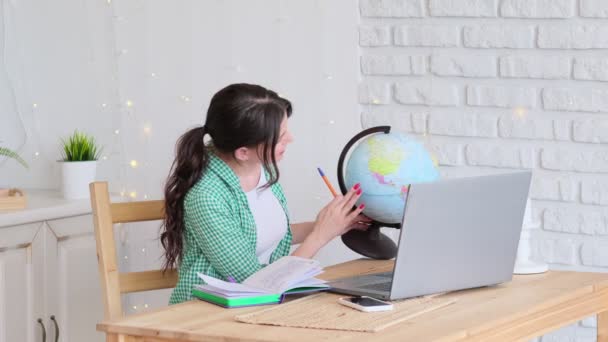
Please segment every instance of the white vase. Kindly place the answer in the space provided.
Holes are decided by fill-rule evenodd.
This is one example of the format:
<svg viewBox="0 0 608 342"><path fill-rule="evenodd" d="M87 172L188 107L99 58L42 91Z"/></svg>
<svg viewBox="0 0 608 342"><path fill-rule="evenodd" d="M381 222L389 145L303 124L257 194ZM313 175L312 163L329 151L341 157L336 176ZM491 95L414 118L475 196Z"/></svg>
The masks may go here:
<svg viewBox="0 0 608 342"><path fill-rule="evenodd" d="M65 199L78 199L89 198L89 184L95 181L96 173L97 161L81 161L75 162L64 161L60 162L62 169L62 194Z"/></svg>

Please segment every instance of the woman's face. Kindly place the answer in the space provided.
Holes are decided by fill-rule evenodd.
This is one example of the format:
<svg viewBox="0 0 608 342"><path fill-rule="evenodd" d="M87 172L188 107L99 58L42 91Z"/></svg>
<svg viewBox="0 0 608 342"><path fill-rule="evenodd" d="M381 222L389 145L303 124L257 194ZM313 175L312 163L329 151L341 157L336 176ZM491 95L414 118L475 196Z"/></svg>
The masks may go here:
<svg viewBox="0 0 608 342"><path fill-rule="evenodd" d="M274 151L276 160L278 162L283 158L287 145L293 141L293 137L290 132L288 128L288 119L286 115L281 123L280 127L279 138L276 146ZM264 152L264 145L260 144L257 148L257 156L256 160L261 163L261 156ZM271 156L268 156L270 160Z"/></svg>
<svg viewBox="0 0 608 342"><path fill-rule="evenodd" d="M274 151L276 160L278 161L282 160L284 154L287 146L289 144L293 141L293 137L288 127L288 117L285 115L280 127L279 139Z"/></svg>

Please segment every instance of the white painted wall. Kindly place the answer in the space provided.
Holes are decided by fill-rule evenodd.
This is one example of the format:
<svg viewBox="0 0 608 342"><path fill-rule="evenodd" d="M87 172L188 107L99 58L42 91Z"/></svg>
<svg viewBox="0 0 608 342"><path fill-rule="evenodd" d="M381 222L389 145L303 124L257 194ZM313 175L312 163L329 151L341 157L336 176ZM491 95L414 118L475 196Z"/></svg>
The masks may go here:
<svg viewBox="0 0 608 342"><path fill-rule="evenodd" d="M533 216L541 229L534 232L536 255L550 264L552 269L608 272L608 60L608 1L598 0L359 0L362 22L360 27L361 69L363 76L359 98L364 107L362 118L364 127L387 123L416 135L433 149L444 175L476 174L516 169L534 169L534 178L531 192ZM595 341L594 318L543 337L543 341Z"/></svg>
<svg viewBox="0 0 608 342"><path fill-rule="evenodd" d="M113 44L114 36L111 24L111 12L106 2L68 0L51 2L39 1L6 1L0 6L2 39L0 58L0 144L17 150L30 165L30 169L26 171L13 161L0 160L0 187L13 186L28 188L58 188L60 179L59 168L56 162L60 157L59 139L78 129L93 134L106 148L106 153L111 153L113 127L119 124L116 106L117 81L113 79L115 59ZM118 164L118 159L108 161L100 166L100 176L108 177Z"/></svg>
<svg viewBox="0 0 608 342"><path fill-rule="evenodd" d="M2 79L14 88L27 135L18 133L20 121L16 111L2 111L1 140L20 151L32 166L27 172L11 161L0 163L0 187L9 185L27 188L59 188L59 171L55 161L59 158L58 138L78 129L94 134L104 146L104 160L100 161L99 179L109 180L111 189L133 199L159 199L173 158L174 145L178 137L190 127L203 123L208 103L213 93L228 84L236 82L258 83L273 89L292 101L295 113L289 122L295 138L280 166L293 221L312 220L331 196L315 170L321 166L335 183L337 158L345 142L360 129L357 87L360 78L358 62L358 7L355 1L238 0L222 1L101 1L11 2L6 0L4 18L10 29L7 35L13 42L6 51L10 60L5 69L15 77ZM122 225L119 230L121 267L126 270L140 270L159 266L158 224ZM129 296L129 312L167 305L166 293L155 295L146 293ZM317 255L325 265L351 259L356 255L336 240ZM10 101L0 99L0 105L10 106ZM136 169L130 166L132 160L138 161Z"/></svg>

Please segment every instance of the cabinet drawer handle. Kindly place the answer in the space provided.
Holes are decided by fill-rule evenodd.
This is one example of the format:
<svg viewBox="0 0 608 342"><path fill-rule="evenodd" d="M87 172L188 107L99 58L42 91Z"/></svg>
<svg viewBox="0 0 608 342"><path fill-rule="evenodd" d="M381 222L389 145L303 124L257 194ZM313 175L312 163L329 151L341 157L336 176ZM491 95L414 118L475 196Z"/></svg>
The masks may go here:
<svg viewBox="0 0 608 342"><path fill-rule="evenodd" d="M54 315L51 315L50 318L53 321L55 329L55 342L58 342L59 338L60 331L58 325L58 324L56 320Z"/></svg>
<svg viewBox="0 0 608 342"><path fill-rule="evenodd" d="M39 323L42 329L42 342L46 342L46 330L43 322L41 318L38 318L37 322Z"/></svg>

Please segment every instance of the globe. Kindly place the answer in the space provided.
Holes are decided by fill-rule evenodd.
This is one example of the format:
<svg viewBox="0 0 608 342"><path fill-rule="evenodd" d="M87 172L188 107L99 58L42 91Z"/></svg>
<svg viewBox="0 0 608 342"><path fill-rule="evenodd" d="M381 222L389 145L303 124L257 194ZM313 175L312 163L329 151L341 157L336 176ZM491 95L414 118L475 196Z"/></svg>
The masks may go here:
<svg viewBox="0 0 608 342"><path fill-rule="evenodd" d="M407 197L408 186L413 183L430 182L437 180L439 176L435 163L422 144L413 138L405 134L397 132L390 132L364 136L353 150L346 164L344 172L344 182L347 189L359 183L364 191L357 204L365 203L364 214L377 222L390 224L401 223Z"/></svg>

